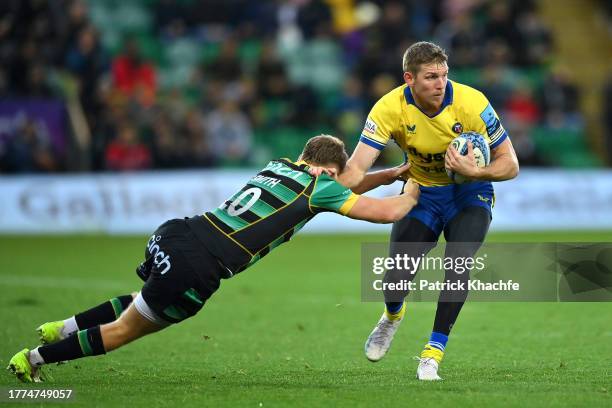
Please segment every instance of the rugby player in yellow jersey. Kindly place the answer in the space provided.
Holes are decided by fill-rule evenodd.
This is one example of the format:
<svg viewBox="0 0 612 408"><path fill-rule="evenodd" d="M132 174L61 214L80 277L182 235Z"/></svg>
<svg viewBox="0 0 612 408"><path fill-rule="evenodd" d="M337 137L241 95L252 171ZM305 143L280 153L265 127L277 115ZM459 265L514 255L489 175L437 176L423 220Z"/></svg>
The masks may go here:
<svg viewBox="0 0 612 408"><path fill-rule="evenodd" d="M446 256L472 256L483 241L489 228L494 197L491 181L501 181L516 178L519 168L517 158L509 138L493 108L483 94L474 88L448 80L449 68L444 50L431 42L418 42L409 47L403 57L404 85L390 91L375 104L368 116L359 142L339 180L357 192L363 192L382 182L374 177L363 177L390 140L398 144L412 165L410 170L411 178L421 185L419 204L402 219L393 225L391 236L391 257L397 253L393 243L400 242L415 243L408 252L409 256L418 257L432 249L443 231L447 243ZM430 339L420 356L417 377L422 380L440 380L437 372L451 330L467 296L467 291L451 292L441 291ZM382 317L367 340L365 350L367 358L372 361L379 361L390 347L392 339L404 316L406 292L385 293L386 306ZM483 169L476 166L471 144L467 156L462 156L449 145L453 138L466 131L477 132L484 136L491 149L491 164ZM402 279L412 280L415 275L404 271L388 271L385 281L396 282ZM471 178L473 182L465 184L453 184L447 175L447 169ZM468 280L468 273L459 274L447 269L445 280ZM475 245L452 245L453 242L469 242ZM377 174L381 179L387 177L387 172L383 171Z"/></svg>

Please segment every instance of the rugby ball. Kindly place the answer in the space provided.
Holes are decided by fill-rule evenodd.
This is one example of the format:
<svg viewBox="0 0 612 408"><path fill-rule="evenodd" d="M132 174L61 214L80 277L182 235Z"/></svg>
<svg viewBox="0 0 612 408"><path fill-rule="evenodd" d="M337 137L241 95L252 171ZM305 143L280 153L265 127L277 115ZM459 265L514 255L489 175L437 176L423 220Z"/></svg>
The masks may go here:
<svg viewBox="0 0 612 408"><path fill-rule="evenodd" d="M476 163L478 167L485 167L489 165L490 161L490 149L488 143L481 134L474 132L465 132L453 139L450 145L454 147L461 155L467 155L468 151L468 141L472 143ZM462 184L471 181L460 174L451 171L447 169L447 174L452 181L457 184Z"/></svg>

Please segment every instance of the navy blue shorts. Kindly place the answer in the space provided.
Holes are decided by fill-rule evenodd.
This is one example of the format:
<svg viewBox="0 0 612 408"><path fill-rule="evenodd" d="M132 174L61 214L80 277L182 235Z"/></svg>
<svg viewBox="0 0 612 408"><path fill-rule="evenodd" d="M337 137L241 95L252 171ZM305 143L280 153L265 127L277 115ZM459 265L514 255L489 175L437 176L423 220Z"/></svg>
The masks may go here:
<svg viewBox="0 0 612 408"><path fill-rule="evenodd" d="M478 206L487 209L491 215L494 202L494 191L491 182L472 182L463 184L453 184L446 186L427 187L423 186L420 187L420 197L417 206L412 209L406 216L418 219L426 225L438 236L442 231L445 225L451 220L462 210L467 207Z"/></svg>

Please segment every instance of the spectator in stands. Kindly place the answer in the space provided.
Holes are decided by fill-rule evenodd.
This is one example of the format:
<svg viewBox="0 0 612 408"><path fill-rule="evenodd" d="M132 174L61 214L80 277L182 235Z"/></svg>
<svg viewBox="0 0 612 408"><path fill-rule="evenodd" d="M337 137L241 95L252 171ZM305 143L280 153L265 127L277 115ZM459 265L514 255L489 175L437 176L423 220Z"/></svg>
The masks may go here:
<svg viewBox="0 0 612 408"><path fill-rule="evenodd" d="M209 137L206 132L204 119L200 111L196 109L191 109L187 114L184 121L183 131L185 135L185 142L184 147L186 155L186 161L185 165L191 167L211 167L216 165L218 161L211 148ZM246 118L246 115L238 113L241 118ZM239 143L241 142L229 140L230 143ZM250 141L245 138L245 142L250 144ZM245 157L241 153L240 157Z"/></svg>
<svg viewBox="0 0 612 408"><path fill-rule="evenodd" d="M546 125L554 129L565 128L579 129L582 125L582 118L579 109L580 95L577 86L571 81L569 71L564 67L560 66L553 69L545 79L541 92L542 107L543 106Z"/></svg>
<svg viewBox="0 0 612 408"><path fill-rule="evenodd" d="M18 44L16 54L9 61L8 70L9 84L12 95L28 95L30 90L28 82L28 73L31 67L36 64L40 64L39 52L39 48L36 42L32 39L28 39L23 42Z"/></svg>
<svg viewBox="0 0 612 408"><path fill-rule="evenodd" d="M92 132L92 170L106 169L108 152L117 150L116 134L136 134L136 128L151 129L151 148L149 165L164 168L200 166L243 162L249 155L253 129L260 131L274 128L280 133L311 127L334 128L347 137L356 137L368 106L397 84L397 61L409 41L434 36L450 50L456 70L450 72L451 78L470 77L467 83L486 92L493 105L506 108L498 113L515 117L517 153L524 163L538 163L530 156L533 145L529 135L534 126L580 129L584 126L578 105L578 89L564 70L555 70L542 81L538 71L547 72L552 50L552 34L539 18L534 0L480 0L392 1L308 0L257 2L242 0L218 2L211 8L209 2L158 0L136 7L142 14L137 34L143 45L163 44L147 54L165 62L160 68L144 60L134 36L125 38L126 27L120 24L108 31L109 4L82 0L17 0L0 2L0 96L5 97L62 97L71 83L55 72L69 71L80 83L80 100ZM107 55L115 48L114 39L124 44L123 52L111 62ZM533 85L546 90L533 97ZM130 131L124 131L126 119L133 124ZM230 135L228 144L222 136L227 129ZM17 151L25 144L21 142L11 147ZM215 44L221 44L219 55L215 55Z"/></svg>
<svg viewBox="0 0 612 408"><path fill-rule="evenodd" d="M508 97L510 96L512 87L516 78L512 78L512 74L509 73L507 67L499 64L489 63L482 68L482 72L480 86L479 88L487 97L492 106L497 106L502 107L506 105Z"/></svg>
<svg viewBox="0 0 612 408"><path fill-rule="evenodd" d="M413 35L411 25L406 23L410 17L406 2L402 1L394 0L384 2L382 8L382 14L378 30L378 35L380 35L380 41L387 52L395 50L398 44L412 41Z"/></svg>
<svg viewBox="0 0 612 408"><path fill-rule="evenodd" d="M238 45L236 40L230 37L222 43L219 55L209 66L206 71L215 78L227 82L233 82L238 80L241 78L242 74L241 62L238 55Z"/></svg>
<svg viewBox="0 0 612 408"><path fill-rule="evenodd" d="M250 122L247 116L239 110L238 106L235 101L230 100L226 100L221 103L219 107L209 113L205 120L205 129L210 141L210 148L213 155L228 163L239 164L244 164L248 161L251 150L253 136Z"/></svg>
<svg viewBox="0 0 612 408"><path fill-rule="evenodd" d="M518 56L522 55L522 45L519 35L513 20L508 0L489 2L488 13L488 19L484 29L484 37L488 40L496 40L502 43L509 48L513 50L511 61L515 62Z"/></svg>
<svg viewBox="0 0 612 408"><path fill-rule="evenodd" d="M289 113L292 90L292 86L288 78L285 65L276 53L274 41L265 41L262 46L262 50L256 70L257 86L256 93L258 97L256 119L258 125L265 127L279 126L289 121Z"/></svg>
<svg viewBox="0 0 612 408"><path fill-rule="evenodd" d="M541 111L533 95L533 92L529 84L523 82L518 84L511 94L505 106L504 110L509 120L519 121L530 126L537 124L541 118Z"/></svg>
<svg viewBox="0 0 612 408"><path fill-rule="evenodd" d="M535 11L531 10L526 10L518 16L516 24L517 30L526 51L523 58L525 65L538 65L546 63L551 59L552 47L552 38L549 30L539 18Z"/></svg>
<svg viewBox="0 0 612 408"><path fill-rule="evenodd" d="M121 171L142 170L150 168L152 164L152 156L149 148L144 143L139 140L139 136L133 124L125 123L120 126L118 132L117 136L107 147L105 153L106 168L109 170Z"/></svg>
<svg viewBox="0 0 612 408"><path fill-rule="evenodd" d="M48 84L47 78L48 68L40 61L30 65L28 69L26 83L26 90L28 97L35 98L50 98L53 94L51 88Z"/></svg>
<svg viewBox="0 0 612 408"><path fill-rule="evenodd" d="M358 77L354 76L348 76L344 82L342 93L337 102L335 111L337 134L343 136L343 138L350 138L358 134L363 126L363 118L367 113L368 106L367 106L362 84Z"/></svg>
<svg viewBox="0 0 612 408"><path fill-rule="evenodd" d="M139 46L135 38L130 38L126 41L123 53L114 59L112 65L113 82L116 89L124 95L137 101L144 106L151 106L155 100L157 84L155 67L150 63L144 60L141 54Z"/></svg>
<svg viewBox="0 0 612 408"><path fill-rule="evenodd" d="M152 150L153 162L155 168L166 169L172 169L184 166L185 158L183 154L185 147L181 145L182 139L174 130L170 118L164 112L160 112L154 121L153 126Z"/></svg>
<svg viewBox="0 0 612 408"><path fill-rule="evenodd" d="M84 0L68 0L67 14L63 16L62 27L62 31L60 43L60 55L63 59L73 46L80 33L88 26L90 25L88 8ZM64 62L62 59L60 62Z"/></svg>
<svg viewBox="0 0 612 408"><path fill-rule="evenodd" d="M4 153L0 160L5 171L15 173L51 172L59 169L58 163L52 148L48 135L37 127L34 121L30 119L26 119L19 127L13 137L9 139L5 147Z"/></svg>
<svg viewBox="0 0 612 408"><path fill-rule="evenodd" d="M323 0L307 0L302 2L303 4L298 10L297 19L297 23L304 38L307 41L311 39L322 32L332 32L332 19L331 12L328 5L327 6Z"/></svg>
<svg viewBox="0 0 612 408"><path fill-rule="evenodd" d="M535 144L529 133L531 128L527 123L519 121L504 121L509 125L507 130L512 136L512 142L519 161L523 166L540 166L544 164L544 162L536 150Z"/></svg>
<svg viewBox="0 0 612 408"><path fill-rule="evenodd" d="M69 50L65 59L65 65L68 70L76 76L78 82L80 98L84 111L90 115L96 115L98 104L96 100L96 95L101 78L109 67L109 60L107 55L99 43L98 34L93 26L86 26L78 33L78 37L76 41Z"/></svg>
<svg viewBox="0 0 612 408"><path fill-rule="evenodd" d="M476 24L472 15L468 12L456 13L451 19L439 25L436 31L435 36L438 40L445 48L450 49L450 57L452 66L457 68L474 67L480 63L480 52L482 49L483 39L482 32Z"/></svg>

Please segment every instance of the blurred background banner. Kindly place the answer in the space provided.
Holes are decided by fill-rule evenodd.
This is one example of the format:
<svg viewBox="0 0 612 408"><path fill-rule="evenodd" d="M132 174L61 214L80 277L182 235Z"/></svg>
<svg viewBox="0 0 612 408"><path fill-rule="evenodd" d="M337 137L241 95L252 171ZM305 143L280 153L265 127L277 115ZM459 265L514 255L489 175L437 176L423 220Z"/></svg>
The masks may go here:
<svg viewBox="0 0 612 408"><path fill-rule="evenodd" d="M56 150L60 152L64 151L68 141L67 130L65 120L66 113L62 101L58 100L2 100L0 103L0 138L5 139L15 134L15 130L20 127L27 118L33 119L35 126L42 132L46 134Z"/></svg>
<svg viewBox="0 0 612 408"><path fill-rule="evenodd" d="M167 219L195 215L216 207L242 188L255 172L242 170L144 172L136 174L122 174L23 176L3 177L0 187L0 233L81 233L146 234ZM612 230L612 170L524 170L518 179L496 184L496 191L503 199L496 203L491 229L499 231L559 230L578 229ZM304 227L304 232L379 232L390 231L390 225L379 225L350 219L333 214L321 214ZM381 197L397 194L400 189L400 183L376 189L367 195Z"/></svg>
<svg viewBox="0 0 612 408"><path fill-rule="evenodd" d="M10 139L18 137L19 131L23 130L31 135L38 134L48 142L51 149L61 155L65 153L67 147L70 142L66 120L66 110L62 100L14 99L0 100L0 145L14 145L16 141ZM19 167L20 154L27 154L26 152L12 151L10 156L5 156L4 160L15 163L15 168ZM22 172L28 172L24 168Z"/></svg>
<svg viewBox="0 0 612 408"><path fill-rule="evenodd" d="M612 170L542 170L528 169L521 171L519 178L506 182L494 183L497 200L494 207L492 229L507 230L586 229L612 230Z"/></svg>

